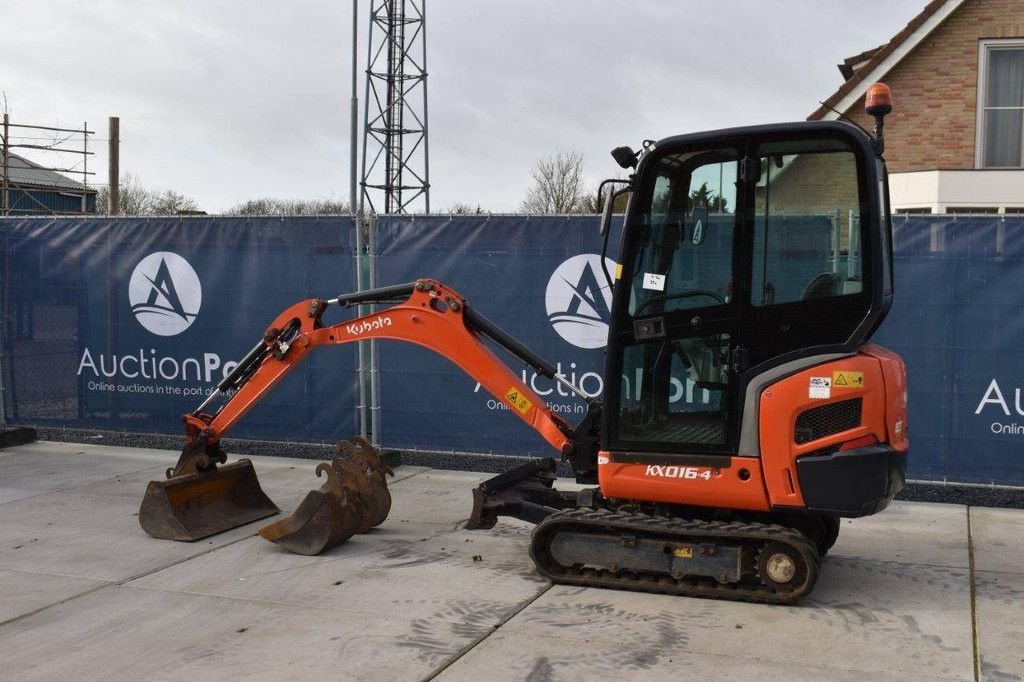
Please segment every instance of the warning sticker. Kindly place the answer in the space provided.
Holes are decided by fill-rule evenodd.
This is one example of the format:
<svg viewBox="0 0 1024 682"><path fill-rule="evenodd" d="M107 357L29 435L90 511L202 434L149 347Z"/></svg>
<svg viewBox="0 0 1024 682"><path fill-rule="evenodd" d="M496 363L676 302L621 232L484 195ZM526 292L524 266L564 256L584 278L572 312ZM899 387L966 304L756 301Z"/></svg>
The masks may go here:
<svg viewBox="0 0 1024 682"><path fill-rule="evenodd" d="M829 377L810 377L809 384L808 397L812 399L829 399L831 396L831 391L832 379Z"/></svg>
<svg viewBox="0 0 1024 682"><path fill-rule="evenodd" d="M664 291L665 287L665 282L666 276L661 274L649 273L644 273L642 288L649 290Z"/></svg>
<svg viewBox="0 0 1024 682"><path fill-rule="evenodd" d="M681 546L673 550L673 556L680 558L693 558L693 548L689 546Z"/></svg>
<svg viewBox="0 0 1024 682"><path fill-rule="evenodd" d="M843 371L834 371L832 378L832 387L855 388L860 388L864 386L863 372Z"/></svg>
<svg viewBox="0 0 1024 682"><path fill-rule="evenodd" d="M513 386L506 392L505 396L512 406L522 414L526 414L532 406L532 402L523 395L520 390Z"/></svg>
<svg viewBox="0 0 1024 682"><path fill-rule="evenodd" d="M614 278L617 280L621 279L622 275L623 267L621 263L616 265Z"/></svg>

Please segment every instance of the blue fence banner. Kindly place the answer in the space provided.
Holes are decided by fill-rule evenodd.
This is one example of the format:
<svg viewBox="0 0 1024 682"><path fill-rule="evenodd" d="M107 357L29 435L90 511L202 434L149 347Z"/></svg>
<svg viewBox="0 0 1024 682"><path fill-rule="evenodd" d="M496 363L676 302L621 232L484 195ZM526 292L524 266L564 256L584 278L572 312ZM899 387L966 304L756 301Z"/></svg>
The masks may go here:
<svg viewBox="0 0 1024 682"><path fill-rule="evenodd" d="M16 423L173 434L181 428L180 415L194 409L255 343L278 314L293 303L312 296L330 297L355 288L354 225L349 218L29 218L0 220L5 300L4 377L8 420ZM355 348L331 348L314 355L288 377L230 433L235 437L320 440L352 436L355 425Z"/></svg>
<svg viewBox="0 0 1024 682"><path fill-rule="evenodd" d="M601 264L597 216L396 216L377 219L372 242L376 251L376 283L383 286L430 276L453 287L479 311L557 367L567 380L590 396L603 394L604 349L612 295ZM385 341L378 343L377 357L380 370L380 441L388 447L432 450L550 455L550 446L511 413L505 405L444 359L418 347ZM562 386L555 385L516 359L502 355L519 376L570 423L576 423L586 413L585 403ZM620 228L614 225L607 266L614 278Z"/></svg>
<svg viewBox="0 0 1024 682"><path fill-rule="evenodd" d="M1024 402L1021 395L1024 370L1024 219L1016 217L920 217L894 218L894 304L875 341L901 354L907 363L909 394L910 475L917 479L1024 485Z"/></svg>
<svg viewBox="0 0 1024 682"><path fill-rule="evenodd" d="M346 217L252 218L186 217L178 218L12 218L0 220L0 290L4 308L0 371L4 383L6 416L11 423L162 433L178 433L181 413L192 410L258 338L278 313L299 300L356 290L354 224ZM1024 251L1024 216L896 216L894 220L895 294L893 308L874 341L900 353L908 364L911 479L1024 486ZM431 276L453 286L481 312L557 366L564 378L590 396L604 391L604 354L610 303L595 216L383 216L373 222L368 259L377 287ZM550 447L492 396L445 359L412 345L384 340L376 343L378 441L390 448L549 456ZM358 433L356 347L335 347L314 352L230 433L240 437L329 442ZM833 242L827 218L806 217L791 224L787 264L807 250L808 268L818 268L821 250L830 248L838 268L852 267L851 256ZM507 355L508 364L571 424L584 416L584 402ZM619 228L614 226L606 266L614 274ZM328 310L328 324L352 316L352 311ZM710 215L708 246L722 236ZM711 248L708 260L693 267L716 267Z"/></svg>

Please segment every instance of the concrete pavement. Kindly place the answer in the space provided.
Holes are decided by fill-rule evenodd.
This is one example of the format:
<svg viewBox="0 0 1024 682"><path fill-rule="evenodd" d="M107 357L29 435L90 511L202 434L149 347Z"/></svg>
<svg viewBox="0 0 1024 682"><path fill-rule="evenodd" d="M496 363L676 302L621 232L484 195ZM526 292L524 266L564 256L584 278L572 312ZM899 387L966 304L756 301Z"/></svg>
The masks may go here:
<svg viewBox="0 0 1024 682"><path fill-rule="evenodd" d="M796 607L774 607L550 585L535 574L528 555L529 525L504 519L491 531L463 530L470 507L469 490L488 475L403 466L392 484L393 510L385 524L316 558L291 555L255 536L259 523L191 544L154 540L139 530L136 515L145 484L175 462L176 452L43 442L0 451L0 675L5 679L253 679L550 680L612 676L658 680L698 674L713 679L992 679L1022 679L1024 629L1020 616L1024 595L1024 511L901 502L875 517L846 522L812 595ZM254 457L264 490L285 510L294 507L308 490L319 485L311 461Z"/></svg>

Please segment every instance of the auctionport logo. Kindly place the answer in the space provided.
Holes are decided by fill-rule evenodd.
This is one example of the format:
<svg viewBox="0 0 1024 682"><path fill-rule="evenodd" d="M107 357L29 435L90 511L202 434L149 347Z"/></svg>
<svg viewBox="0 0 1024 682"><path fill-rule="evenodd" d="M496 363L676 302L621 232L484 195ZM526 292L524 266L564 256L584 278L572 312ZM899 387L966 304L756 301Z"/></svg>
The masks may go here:
<svg viewBox="0 0 1024 682"><path fill-rule="evenodd" d="M196 272L186 260L176 253L160 251L148 255L137 264L130 278L128 294L132 312L139 323L150 332L159 336L173 336L181 333L190 327L198 315L202 301L201 283Z"/></svg>
<svg viewBox="0 0 1024 682"><path fill-rule="evenodd" d="M557 334L567 342L579 348L590 349L602 348L606 345L610 320L610 311L612 300L612 292L601 266L601 256L597 254L582 254L570 258L559 265L550 277L546 291L546 309L548 318ZM617 265L613 260L606 258L605 263L610 273L614 273Z"/></svg>

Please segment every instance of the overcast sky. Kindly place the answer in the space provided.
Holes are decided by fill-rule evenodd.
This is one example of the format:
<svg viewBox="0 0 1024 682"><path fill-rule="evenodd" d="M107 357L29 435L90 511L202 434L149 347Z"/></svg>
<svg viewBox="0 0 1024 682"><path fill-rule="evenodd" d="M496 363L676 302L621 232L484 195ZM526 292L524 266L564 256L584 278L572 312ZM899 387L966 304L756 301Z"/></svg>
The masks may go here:
<svg viewBox="0 0 1024 682"><path fill-rule="evenodd" d="M532 163L561 149L582 151L593 184L618 170L607 151L616 146L691 131L742 124L803 119L842 82L836 65L844 58L886 41L924 7L925 0L717 0L427 0L431 200L435 212L462 201L495 212L516 210L527 189ZM13 122L75 126L86 120L97 131L96 182L106 181L106 116L121 116L121 167L155 189L174 189L196 198L202 209L215 213L246 199L267 196L294 198L348 197L351 24L352 6L344 0L234 1L168 0L39 0L7 4L0 28L0 82ZM360 0L359 69L364 71L369 0Z"/></svg>

